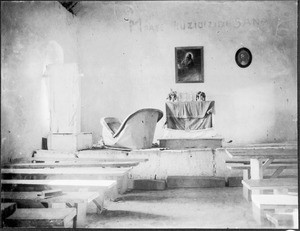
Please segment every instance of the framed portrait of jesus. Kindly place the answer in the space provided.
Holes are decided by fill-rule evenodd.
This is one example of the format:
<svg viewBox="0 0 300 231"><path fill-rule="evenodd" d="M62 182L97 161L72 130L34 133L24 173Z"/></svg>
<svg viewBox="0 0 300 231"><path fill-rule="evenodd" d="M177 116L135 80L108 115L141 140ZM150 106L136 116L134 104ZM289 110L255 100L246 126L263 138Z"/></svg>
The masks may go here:
<svg viewBox="0 0 300 231"><path fill-rule="evenodd" d="M175 78L176 83L203 83L204 81L204 71L203 64L204 60L203 53L203 46L199 46L197 47L175 47L175 64L176 80Z"/></svg>

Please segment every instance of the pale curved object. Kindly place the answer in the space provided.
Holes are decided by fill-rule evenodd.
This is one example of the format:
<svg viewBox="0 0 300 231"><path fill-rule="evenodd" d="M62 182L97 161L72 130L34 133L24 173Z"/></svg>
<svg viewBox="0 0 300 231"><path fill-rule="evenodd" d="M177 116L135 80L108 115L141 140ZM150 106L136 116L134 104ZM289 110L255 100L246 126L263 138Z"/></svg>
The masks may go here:
<svg viewBox="0 0 300 231"><path fill-rule="evenodd" d="M132 149L140 149L151 148L154 136L154 134L157 122L163 117L163 112L157 109L148 108L137 111L130 115L121 123L117 118L113 117L104 117L99 120L102 126L102 136L104 144L110 146L124 147Z"/></svg>

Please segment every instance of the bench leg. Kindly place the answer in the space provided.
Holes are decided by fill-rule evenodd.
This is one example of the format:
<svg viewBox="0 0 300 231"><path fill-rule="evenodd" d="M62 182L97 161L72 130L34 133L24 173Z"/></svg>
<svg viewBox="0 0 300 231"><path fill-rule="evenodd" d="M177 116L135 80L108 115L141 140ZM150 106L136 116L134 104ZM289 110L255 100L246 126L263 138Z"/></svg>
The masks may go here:
<svg viewBox="0 0 300 231"><path fill-rule="evenodd" d="M253 216L255 220L261 227L265 227L271 225L268 221L266 217L266 214L263 208L258 207L255 203L252 203L252 208Z"/></svg>
<svg viewBox="0 0 300 231"><path fill-rule="evenodd" d="M243 187L243 195L245 199L249 202L251 201L251 190L250 190L244 186ZM244 169L243 172L243 180L247 180L250 179L250 170L248 169Z"/></svg>
<svg viewBox="0 0 300 231"><path fill-rule="evenodd" d="M126 174L122 177L122 184L120 193L122 194L126 192L128 189L128 173Z"/></svg>
<svg viewBox="0 0 300 231"><path fill-rule="evenodd" d="M252 204L252 210L253 216L255 221L260 225L262 224L262 217L263 215L261 209L258 207L253 203Z"/></svg>
<svg viewBox="0 0 300 231"><path fill-rule="evenodd" d="M85 227L86 223L87 204L88 203L76 203L75 206L77 210L76 227L81 228Z"/></svg>
<svg viewBox="0 0 300 231"><path fill-rule="evenodd" d="M95 198L93 201L97 208L97 214L101 214L102 212L104 207L103 203L100 204Z"/></svg>
<svg viewBox="0 0 300 231"><path fill-rule="evenodd" d="M49 208L66 208L68 207L66 203L48 203ZM64 224L64 228L76 228L76 217L74 218L70 221L69 222ZM60 227L54 227L57 228L62 228Z"/></svg>
<svg viewBox="0 0 300 231"><path fill-rule="evenodd" d="M299 229L299 220L298 213L298 209L295 209L293 212L293 228L298 229Z"/></svg>
<svg viewBox="0 0 300 231"><path fill-rule="evenodd" d="M275 194L279 194L288 195L288 189L274 189L273 192ZM276 208L275 211L277 213L284 213L286 209L282 208Z"/></svg>
<svg viewBox="0 0 300 231"><path fill-rule="evenodd" d="M69 222L64 224L64 228L73 228L73 229L77 228L76 225L76 219L74 218ZM62 228L60 227L54 227L57 228Z"/></svg>
<svg viewBox="0 0 300 231"><path fill-rule="evenodd" d="M263 179L263 171L262 160L258 159L250 159L251 173L250 171L251 176L251 179L258 180ZM261 194L260 190L252 190L252 194Z"/></svg>

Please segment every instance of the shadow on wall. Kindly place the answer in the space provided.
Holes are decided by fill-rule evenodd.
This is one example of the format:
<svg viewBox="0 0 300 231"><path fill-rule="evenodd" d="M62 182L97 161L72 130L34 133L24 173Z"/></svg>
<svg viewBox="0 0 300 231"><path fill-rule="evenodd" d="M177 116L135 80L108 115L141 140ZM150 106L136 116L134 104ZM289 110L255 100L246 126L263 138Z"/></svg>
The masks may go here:
<svg viewBox="0 0 300 231"><path fill-rule="evenodd" d="M281 111L283 112L277 112L275 115L275 120L274 125L271 130L267 131L267 136L266 141L269 142L273 143L274 142L278 142L295 141L297 136L297 127L295 117L290 113L292 112L286 111L287 112ZM270 139L269 136L273 137L275 137Z"/></svg>

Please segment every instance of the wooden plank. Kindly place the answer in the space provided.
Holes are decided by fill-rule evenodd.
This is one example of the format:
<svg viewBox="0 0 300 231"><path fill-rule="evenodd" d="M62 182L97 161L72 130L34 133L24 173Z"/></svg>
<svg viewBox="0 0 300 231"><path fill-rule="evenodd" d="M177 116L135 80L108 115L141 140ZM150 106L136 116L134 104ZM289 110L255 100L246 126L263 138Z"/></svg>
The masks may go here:
<svg viewBox="0 0 300 231"><path fill-rule="evenodd" d="M100 196L99 195L99 192L63 192L62 195L57 196L49 198L43 198L37 195L41 192L1 192L1 198L3 199L18 200L31 200L40 202L51 203L88 203Z"/></svg>
<svg viewBox="0 0 300 231"><path fill-rule="evenodd" d="M293 226L293 214L291 213L266 213L266 216L268 220L272 222L275 226L275 227L279 228L281 227L292 228Z"/></svg>
<svg viewBox="0 0 300 231"><path fill-rule="evenodd" d="M37 150L33 152L33 157L53 157L70 158L77 158L78 152L79 151L63 151L47 150Z"/></svg>
<svg viewBox="0 0 300 231"><path fill-rule="evenodd" d="M290 147L297 148L298 142L296 141L288 141L290 142L278 143L266 143L248 144L244 144L224 143L226 144L226 148L237 148L254 147Z"/></svg>
<svg viewBox="0 0 300 231"><path fill-rule="evenodd" d="M277 178L283 171L283 170L287 168L286 166L282 166L277 169L276 170L272 175L271 178Z"/></svg>
<svg viewBox="0 0 300 231"><path fill-rule="evenodd" d="M283 167L287 169L297 169L298 167L298 165L294 163L290 164L291 163L287 164L272 164L267 167L267 169L277 169ZM242 164L233 164L229 165L230 164L226 165L226 167L232 170L235 169L243 170L244 169L250 169L250 165Z"/></svg>
<svg viewBox="0 0 300 231"><path fill-rule="evenodd" d="M289 159L294 158L292 159L297 159L297 152L298 152L297 148L291 147L247 147L245 148L227 148L226 150L228 155L232 158L238 158L242 159L247 158L264 158L266 159L274 157L275 158L285 159Z"/></svg>
<svg viewBox="0 0 300 231"><path fill-rule="evenodd" d="M75 204L76 209L77 213L76 226L79 227L84 227L86 222L86 212L88 203L95 201L99 196L99 192L65 192L61 195L54 197L46 198L42 198L38 196L39 192L1 192L1 196L2 200L8 200L6 199L12 200L18 202L23 200L27 201L28 200L43 203L47 203L50 208L54 208L54 207L58 208L58 205L64 208L68 204Z"/></svg>
<svg viewBox="0 0 300 231"><path fill-rule="evenodd" d="M288 154L286 153L280 152L282 153L265 153L261 152L249 153L236 153L228 152L228 156L231 158L236 159L234 158L241 159L246 159L248 160L250 158L269 159L267 158L282 159L296 159L297 157L296 151L295 153Z"/></svg>
<svg viewBox="0 0 300 231"><path fill-rule="evenodd" d="M23 227L30 228L28 227L41 228L48 228L63 227L71 221L76 215L76 208L47 208L43 209L37 208L35 209L17 209L14 214L6 218L5 222L6 226L11 227Z"/></svg>
<svg viewBox="0 0 300 231"><path fill-rule="evenodd" d="M147 159L130 158L124 159L118 158L80 158L72 157L68 158L58 157L32 157L31 160L33 162L43 163L44 162L48 162L67 163L83 163L88 162L86 163L93 162L101 162L99 163L106 162L110 162L114 163L114 162L118 163L127 162L145 162L149 160Z"/></svg>
<svg viewBox="0 0 300 231"><path fill-rule="evenodd" d="M293 189L298 188L298 179L296 178L277 178L273 179L260 179L242 180L242 184L246 187L251 190L258 190L273 189L277 189L284 188Z"/></svg>
<svg viewBox="0 0 300 231"><path fill-rule="evenodd" d="M128 152L120 152L125 155L121 157L115 157L105 158L104 159L103 154L111 154L111 153L107 151L102 153L102 152L90 150L88 151L81 151L69 153L70 152L63 152L47 150L37 150L33 155L32 159L37 161L42 160L55 160L60 161L58 160L64 161L76 159L74 160L90 161L94 161L111 162L118 161L116 162L121 162L125 161L126 162L130 161L139 162L144 162L149 160L145 158L132 158L128 156Z"/></svg>
<svg viewBox="0 0 300 231"><path fill-rule="evenodd" d="M267 159L266 161L263 162L262 160L262 170L265 170L274 160L274 158L269 158L271 159ZM251 159L250 162L251 164Z"/></svg>
<svg viewBox="0 0 300 231"><path fill-rule="evenodd" d="M249 165L250 163L250 158L248 159L231 159L225 160L225 163L228 164L242 164ZM272 160L272 164L297 164L298 162L298 160L296 159L285 159L279 160L281 159L277 159L273 161ZM265 163L264 159L262 162Z"/></svg>
<svg viewBox="0 0 300 231"><path fill-rule="evenodd" d="M63 194L61 193L63 193L61 189L56 189L54 190L45 190L38 193L37 196L41 197L42 198L46 198L58 196Z"/></svg>
<svg viewBox="0 0 300 231"><path fill-rule="evenodd" d="M271 206L275 206L274 207L278 206L289 207L289 206L292 207L298 206L298 198L297 196L285 195L275 195L271 194L267 195L265 194L263 195L252 195L252 202L259 208L271 208Z"/></svg>
<svg viewBox="0 0 300 231"><path fill-rule="evenodd" d="M64 167L131 167L136 166L140 163L138 162L133 162L127 161L129 162L102 162L94 163L96 162L76 163L26 163L12 164L8 164L1 167L3 168L45 168Z"/></svg>
<svg viewBox="0 0 300 231"><path fill-rule="evenodd" d="M1 173L4 174L18 174L35 175L39 174L54 175L99 175L104 176L102 175L109 176L122 176L128 173L132 168L54 168L28 169L24 168L26 169L20 168L22 169L13 168L7 169L3 168L5 169L1 169Z"/></svg>
<svg viewBox="0 0 300 231"><path fill-rule="evenodd" d="M1 183L4 184L26 185L39 185L58 186L76 186L87 187L91 187L110 188L116 185L116 181L112 180L17 180L13 179L15 180L1 180Z"/></svg>

